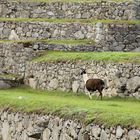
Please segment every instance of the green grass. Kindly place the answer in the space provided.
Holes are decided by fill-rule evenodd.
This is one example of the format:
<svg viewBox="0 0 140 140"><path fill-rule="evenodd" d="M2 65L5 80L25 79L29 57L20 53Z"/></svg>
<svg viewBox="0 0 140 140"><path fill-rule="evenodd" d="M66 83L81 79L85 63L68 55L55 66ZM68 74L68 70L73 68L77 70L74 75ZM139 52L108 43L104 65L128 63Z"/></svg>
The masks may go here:
<svg viewBox="0 0 140 140"><path fill-rule="evenodd" d="M65 18L61 19L55 19L39 18L0 18L0 22L43 22L58 23L75 23L90 24L95 24L99 22L106 24L112 23L117 24L138 24L138 25L140 24L140 20L112 20L108 19L104 20L106 19L101 20L93 19L69 19Z"/></svg>
<svg viewBox="0 0 140 140"><path fill-rule="evenodd" d="M28 112L42 113L56 115L66 118L77 119L81 120L81 122L86 123L95 122L100 124L104 124L108 126L113 126L119 124L123 126L130 126L128 125L139 127L140 129L140 101L134 99L130 99L110 98L104 97L102 101L98 99L96 101L94 96L93 100L89 100L88 97L82 94L78 95L71 93L66 93L58 91L53 92L51 91L43 91L35 90L25 87L19 87L21 88L16 88L4 90L0 90L0 108L9 108L13 110L13 111Z"/></svg>
<svg viewBox="0 0 140 140"><path fill-rule="evenodd" d="M86 45L91 44L89 45L93 44L91 45L95 44L95 41L87 39L79 40L75 40L71 39L67 40L69 39L63 40L55 40L41 39L36 39L32 40L15 40L17 41L13 40L0 40L0 43L33 43L40 42L48 44L52 44L67 45L73 45L71 46L76 45Z"/></svg>
<svg viewBox="0 0 140 140"><path fill-rule="evenodd" d="M44 2L48 3L57 2L69 2L82 3L88 3L99 2L103 0L68 0L70 1L66 0L8 0L11 1L15 1L19 2L17 1L22 2ZM105 1L114 2L130 2L133 0L107 0Z"/></svg>
<svg viewBox="0 0 140 140"><path fill-rule="evenodd" d="M69 61L86 60L93 60L97 61L112 62L116 62L131 63L135 63L140 64L140 53L132 52L69 52L53 51L47 51L43 53L42 56L35 58L31 61L36 62L54 62L65 61Z"/></svg>

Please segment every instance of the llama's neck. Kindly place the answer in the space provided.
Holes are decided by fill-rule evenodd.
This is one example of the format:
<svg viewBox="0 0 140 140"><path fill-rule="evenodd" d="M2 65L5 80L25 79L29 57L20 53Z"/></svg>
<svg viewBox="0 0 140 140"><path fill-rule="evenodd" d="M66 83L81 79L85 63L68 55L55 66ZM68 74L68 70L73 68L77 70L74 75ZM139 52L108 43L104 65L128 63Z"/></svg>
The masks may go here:
<svg viewBox="0 0 140 140"><path fill-rule="evenodd" d="M87 83L85 82L89 79L87 74L83 74L83 79L85 83Z"/></svg>

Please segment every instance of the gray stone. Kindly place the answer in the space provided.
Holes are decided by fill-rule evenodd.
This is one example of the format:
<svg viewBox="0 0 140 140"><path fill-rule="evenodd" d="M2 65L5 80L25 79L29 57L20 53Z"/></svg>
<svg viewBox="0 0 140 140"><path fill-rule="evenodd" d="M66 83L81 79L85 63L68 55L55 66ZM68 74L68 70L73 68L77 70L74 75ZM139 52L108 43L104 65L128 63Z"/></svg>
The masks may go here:
<svg viewBox="0 0 140 140"><path fill-rule="evenodd" d="M124 131L123 130L120 126L118 126L116 132L116 138L121 138L122 136Z"/></svg>
<svg viewBox="0 0 140 140"><path fill-rule="evenodd" d="M59 84L57 79L52 79L49 84L49 87L55 90L56 88L57 90L58 84Z"/></svg>
<svg viewBox="0 0 140 140"><path fill-rule="evenodd" d="M92 130L92 135L96 138L98 138L101 132L101 128L98 126L93 126L91 132Z"/></svg>
<svg viewBox="0 0 140 140"><path fill-rule="evenodd" d="M33 78L29 78L29 86L34 89L36 89L37 85L37 81Z"/></svg>
<svg viewBox="0 0 140 140"><path fill-rule="evenodd" d="M2 140L10 140L10 132L9 134L10 130L10 127L8 121L5 120L3 123L1 130L2 136Z"/></svg>
<svg viewBox="0 0 140 140"><path fill-rule="evenodd" d="M84 35L82 32L83 31L78 31L73 35L77 38L75 39L84 39L85 36Z"/></svg>
<svg viewBox="0 0 140 140"><path fill-rule="evenodd" d="M42 134L43 140L49 140L51 133L51 132L47 127L43 132L43 136Z"/></svg>
<svg viewBox="0 0 140 140"><path fill-rule="evenodd" d="M137 48L136 48L133 50L131 51L136 52L140 52L140 47L139 47Z"/></svg>
<svg viewBox="0 0 140 140"><path fill-rule="evenodd" d="M90 12L84 12L82 16L82 18L86 18L84 19L90 18L91 14L90 16Z"/></svg>
<svg viewBox="0 0 140 140"><path fill-rule="evenodd" d="M77 94L79 87L80 86L78 81L74 81L72 85L72 90L75 94L76 92Z"/></svg>
<svg viewBox="0 0 140 140"><path fill-rule="evenodd" d="M12 30L10 35L9 36L9 40L19 40L19 37L14 30Z"/></svg>
<svg viewBox="0 0 140 140"><path fill-rule="evenodd" d="M3 80L0 80L0 89L7 89L13 87L11 85Z"/></svg>
<svg viewBox="0 0 140 140"><path fill-rule="evenodd" d="M140 131L138 130L132 129L134 130L130 130L128 133L128 139L132 140L136 140L140 139Z"/></svg>
<svg viewBox="0 0 140 140"><path fill-rule="evenodd" d="M139 87L140 89L140 77L136 76L134 77L133 77L129 79L128 79L126 87L127 88L129 92L134 92L138 90Z"/></svg>
<svg viewBox="0 0 140 140"><path fill-rule="evenodd" d="M121 78L117 81L116 86L119 90L118 89L118 93L122 93L126 90L126 86L127 80L126 78Z"/></svg>
<svg viewBox="0 0 140 140"><path fill-rule="evenodd" d="M140 99L140 91L133 93L133 95L136 99Z"/></svg>
<svg viewBox="0 0 140 140"><path fill-rule="evenodd" d="M48 14L46 15L53 16L54 16L54 13L51 11L50 11L46 13Z"/></svg>
<svg viewBox="0 0 140 140"><path fill-rule="evenodd" d="M100 140L109 140L107 134L104 130L101 131Z"/></svg>

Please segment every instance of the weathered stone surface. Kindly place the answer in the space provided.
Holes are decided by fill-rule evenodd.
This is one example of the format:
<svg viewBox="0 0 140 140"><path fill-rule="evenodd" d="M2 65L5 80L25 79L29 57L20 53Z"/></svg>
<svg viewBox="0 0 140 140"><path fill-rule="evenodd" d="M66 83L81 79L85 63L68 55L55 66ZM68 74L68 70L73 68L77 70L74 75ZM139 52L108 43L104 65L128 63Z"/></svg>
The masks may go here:
<svg viewBox="0 0 140 140"><path fill-rule="evenodd" d="M72 85L72 91L75 93L77 93L80 85L79 85L78 81L74 81Z"/></svg>
<svg viewBox="0 0 140 140"><path fill-rule="evenodd" d="M33 78L29 78L29 86L34 89L38 88L37 87L37 81Z"/></svg>
<svg viewBox="0 0 140 140"><path fill-rule="evenodd" d="M9 36L9 40L19 40L19 38L15 31L13 30L12 30L10 35Z"/></svg>
<svg viewBox="0 0 140 140"><path fill-rule="evenodd" d="M128 139L133 140L140 139L140 131L138 130L132 129L134 130L130 130L128 133Z"/></svg>
<svg viewBox="0 0 140 140"><path fill-rule="evenodd" d="M77 39L84 39L84 35L81 31L77 31L74 35L76 38Z"/></svg>
<svg viewBox="0 0 140 140"><path fill-rule="evenodd" d="M10 83L5 82L7 81L1 80L0 81L0 89L5 89L13 87L10 85Z"/></svg>
<svg viewBox="0 0 140 140"><path fill-rule="evenodd" d="M57 89L58 87L58 80L56 79L52 79L49 84L49 87L53 89Z"/></svg>
<svg viewBox="0 0 140 140"><path fill-rule="evenodd" d="M46 128L43 132L43 136L42 134L43 140L49 140L50 136L51 136L51 132L50 129Z"/></svg>
<svg viewBox="0 0 140 140"><path fill-rule="evenodd" d="M119 126L117 126L113 128L106 128L103 126L92 124L87 125L89 126L84 126L76 121L63 119L56 116L55 117L50 115L49 116L45 115L29 114L16 113L4 111L0 111L1 115L0 116L0 138L3 140L13 140L17 139L20 140L40 140L38 139L47 140L59 140L57 139L64 140L89 140L93 139L108 140L118 140L116 139L123 140L139 140L140 138L140 130L136 129L127 130L127 128L122 128ZM28 124L26 126L25 124L26 120ZM48 124L46 125L42 125L42 121L44 124Z"/></svg>
<svg viewBox="0 0 140 140"><path fill-rule="evenodd" d="M126 87L127 88L129 92L135 92L139 89L137 88L140 88L140 77L138 76L134 76L136 77L133 77L129 79L128 79Z"/></svg>
<svg viewBox="0 0 140 140"><path fill-rule="evenodd" d="M101 132L101 128L100 127L95 125L95 126L92 127L92 135L96 138L98 138Z"/></svg>
<svg viewBox="0 0 140 140"><path fill-rule="evenodd" d="M80 74L80 68L84 66L89 68L87 70L89 78L100 78L107 82L107 89L104 89L103 92L104 96L109 96L109 97L118 95L123 97L128 96L133 96L132 93L129 93L126 87L126 84L129 78L126 77L131 77L140 76L139 69L140 71L140 69L139 65L122 64L114 64L98 63L91 61L84 61L82 62L68 62L66 63L60 62L56 64L45 63L42 65L35 63L29 63L26 70L26 75L25 79L28 79L28 76L33 75L31 74L35 73L35 78L38 82L37 87L41 89L46 89L50 90L57 89L67 91L73 90L75 92L85 92L84 87L84 82L83 78ZM121 73L120 78L116 77L116 72L118 71L122 72ZM49 69L45 71L47 72L42 72L42 69ZM52 78L55 77L55 80ZM55 68L55 73L54 71ZM135 97L138 95L134 96Z"/></svg>
<svg viewBox="0 0 140 140"><path fill-rule="evenodd" d="M3 17L7 17L16 18L20 17L25 18L23 17L38 18L82 18L89 19L87 18L100 19L104 19L129 20L140 19L139 10L139 1L129 2L126 3L122 2L119 3L115 2L116 3L109 1L111 2L101 2L103 1L96 3L70 3L62 3L56 2L55 4L53 3L48 3L50 4L44 3L42 4L41 2L36 4L37 3L33 3L29 4L24 2L20 3L6 1L2 1L1 4L2 5L0 9L1 9L0 15Z"/></svg>
<svg viewBox="0 0 140 140"><path fill-rule="evenodd" d="M123 129L119 126L118 125L116 132L116 136L117 138L121 138L123 134Z"/></svg>
<svg viewBox="0 0 140 140"><path fill-rule="evenodd" d="M108 140L108 138L107 133L103 130L101 131L100 140Z"/></svg>

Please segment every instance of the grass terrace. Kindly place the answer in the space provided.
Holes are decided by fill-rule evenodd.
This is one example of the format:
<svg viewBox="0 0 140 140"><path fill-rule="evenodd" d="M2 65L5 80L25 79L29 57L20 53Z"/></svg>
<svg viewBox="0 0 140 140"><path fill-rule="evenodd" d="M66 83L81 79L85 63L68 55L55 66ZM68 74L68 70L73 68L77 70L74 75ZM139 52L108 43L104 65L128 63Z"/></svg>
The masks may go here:
<svg viewBox="0 0 140 140"><path fill-rule="evenodd" d="M113 62L117 63L115 62L131 63L135 63L140 64L140 53L132 52L70 52L54 51L47 51L43 53L42 56L35 58L31 61L36 62L53 62L64 61L68 61L85 60L91 60L100 61L109 62Z"/></svg>
<svg viewBox="0 0 140 140"><path fill-rule="evenodd" d="M100 124L104 124L108 126L113 126L119 124L123 126L130 126L128 125L134 126L140 128L140 100L130 99L110 98L104 97L102 101L100 100L95 100L94 96L93 100L89 100L88 97L83 94L75 95L77 94L70 93L66 93L58 91L44 91L34 90L27 87L20 87L18 88L8 89L4 90L0 90L0 108L8 108L13 110L14 111L28 112L41 113L49 114L58 115L61 117L81 120L81 122L86 123L94 122Z"/></svg>
<svg viewBox="0 0 140 140"><path fill-rule="evenodd" d="M43 22L58 23L74 23L89 24L95 24L99 22L106 24L112 24L110 23L119 24L135 24L140 25L140 20L116 20L104 19L100 20L94 19L69 19L65 18L61 19L54 18L56 19L41 18L0 18L0 22Z"/></svg>

